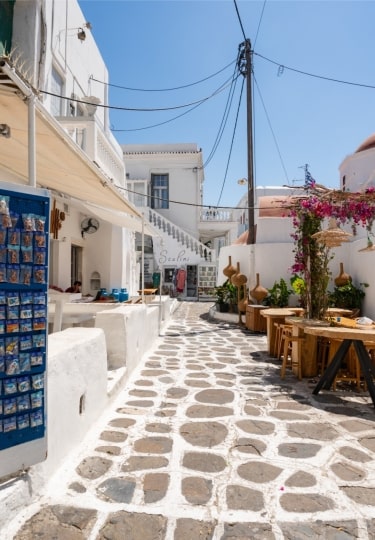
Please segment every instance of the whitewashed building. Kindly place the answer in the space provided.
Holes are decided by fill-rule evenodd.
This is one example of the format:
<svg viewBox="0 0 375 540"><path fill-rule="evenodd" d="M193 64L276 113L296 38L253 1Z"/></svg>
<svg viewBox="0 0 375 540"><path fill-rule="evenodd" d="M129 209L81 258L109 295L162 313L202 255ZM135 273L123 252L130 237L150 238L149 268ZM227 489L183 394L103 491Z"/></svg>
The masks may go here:
<svg viewBox="0 0 375 540"><path fill-rule="evenodd" d="M100 288L108 289L126 287L130 294L135 294L139 286L134 243L134 231L142 229L141 220L137 211L127 199L125 188L125 169L120 146L110 132L108 112L108 98L106 85L95 83L94 78L108 83L108 71L90 31L90 23L86 21L78 3L66 0L55 2L43 0L1 2L0 123L9 130L8 137L3 137L0 152L0 182L12 182L50 189L55 229L51 234L49 284L65 289L75 280L81 280L83 293L95 295ZM116 219L111 219L111 212L117 212ZM95 206L105 207L102 211Z"/></svg>

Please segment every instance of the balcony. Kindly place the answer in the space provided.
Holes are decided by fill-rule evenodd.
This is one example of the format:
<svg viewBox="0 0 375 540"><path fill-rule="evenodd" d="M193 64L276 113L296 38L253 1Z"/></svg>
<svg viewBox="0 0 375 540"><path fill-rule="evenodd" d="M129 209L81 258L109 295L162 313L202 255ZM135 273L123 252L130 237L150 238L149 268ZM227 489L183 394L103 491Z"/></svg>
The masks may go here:
<svg viewBox="0 0 375 540"><path fill-rule="evenodd" d="M76 143L87 155L114 184L125 187L125 167L121 150L117 143L111 134L106 134L94 117L82 116L76 117L56 117L56 119L62 126Z"/></svg>

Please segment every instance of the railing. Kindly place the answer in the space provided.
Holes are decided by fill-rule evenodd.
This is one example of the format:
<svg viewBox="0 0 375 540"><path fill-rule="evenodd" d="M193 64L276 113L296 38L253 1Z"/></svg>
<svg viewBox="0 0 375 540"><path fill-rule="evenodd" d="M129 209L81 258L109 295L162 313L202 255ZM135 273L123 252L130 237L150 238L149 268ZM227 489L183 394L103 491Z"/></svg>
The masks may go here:
<svg viewBox="0 0 375 540"><path fill-rule="evenodd" d="M200 221L221 222L226 221L231 222L229 221L234 221L233 212L231 209L224 209L220 208L220 209L213 207L209 207L209 208L201 210L200 217Z"/></svg>
<svg viewBox="0 0 375 540"><path fill-rule="evenodd" d="M188 249L197 254L206 261L210 262L215 259L214 250L212 250L195 238L187 233L176 225L152 209L147 207L145 210L144 214L146 218L155 228L157 228L173 238Z"/></svg>
<svg viewBox="0 0 375 540"><path fill-rule="evenodd" d="M87 155L92 161L96 163L105 174L117 185L124 186L125 180L125 168L123 160L119 150L117 151L111 141L97 122L91 117L58 117L57 119L62 126L76 143Z"/></svg>

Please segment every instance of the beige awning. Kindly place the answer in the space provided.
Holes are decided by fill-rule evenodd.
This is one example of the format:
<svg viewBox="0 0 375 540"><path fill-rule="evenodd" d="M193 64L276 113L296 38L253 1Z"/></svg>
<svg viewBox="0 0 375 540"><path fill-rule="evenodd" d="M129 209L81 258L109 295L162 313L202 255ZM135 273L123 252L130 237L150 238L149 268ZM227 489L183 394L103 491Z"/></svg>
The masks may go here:
<svg viewBox="0 0 375 540"><path fill-rule="evenodd" d="M80 206L85 209L90 215L94 215L99 218L112 224L132 230L137 232L142 233L142 219L128 214L124 212L119 212L88 203L84 203ZM144 221L143 226L143 233L150 236L161 236L153 226Z"/></svg>
<svg viewBox="0 0 375 540"><path fill-rule="evenodd" d="M140 217L141 215L134 206L125 199L123 194L86 155L61 126L45 109L38 99L35 99L35 117L36 181L38 187L42 187L110 209ZM9 181L14 182L14 174L25 185L29 185L28 170L28 107L27 102L20 98L20 92L14 84L6 79L5 75L1 73L0 82L0 124L7 124L11 131L9 138L1 136L0 153L0 162L2 169L10 172Z"/></svg>

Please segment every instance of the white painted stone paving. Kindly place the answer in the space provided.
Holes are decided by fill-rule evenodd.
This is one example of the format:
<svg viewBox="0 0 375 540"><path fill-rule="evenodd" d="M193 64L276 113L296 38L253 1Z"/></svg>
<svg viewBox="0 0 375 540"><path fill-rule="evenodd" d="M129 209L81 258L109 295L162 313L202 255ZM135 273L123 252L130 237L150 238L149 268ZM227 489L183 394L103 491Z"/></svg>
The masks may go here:
<svg viewBox="0 0 375 540"><path fill-rule="evenodd" d="M375 411L367 392L357 393L348 388L311 395L317 380L298 381L290 372L280 381L280 363L266 354L266 336L253 334L238 325L208 319L209 303L181 302L169 325L114 403L98 422L75 455L69 457L37 502L26 508L0 535L1 540L177 540L282 539L375 540Z"/></svg>

